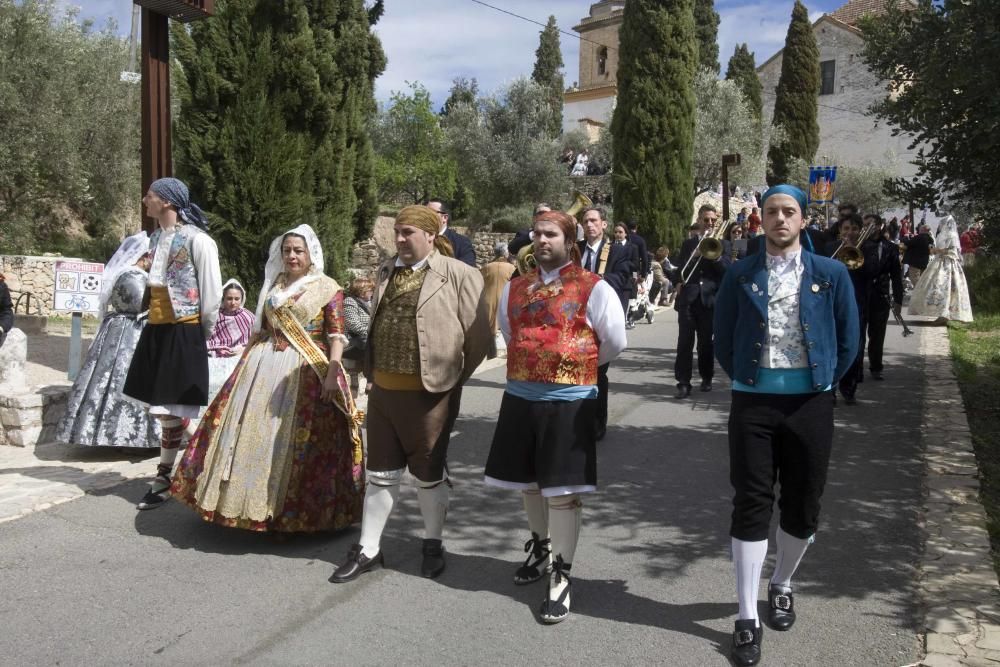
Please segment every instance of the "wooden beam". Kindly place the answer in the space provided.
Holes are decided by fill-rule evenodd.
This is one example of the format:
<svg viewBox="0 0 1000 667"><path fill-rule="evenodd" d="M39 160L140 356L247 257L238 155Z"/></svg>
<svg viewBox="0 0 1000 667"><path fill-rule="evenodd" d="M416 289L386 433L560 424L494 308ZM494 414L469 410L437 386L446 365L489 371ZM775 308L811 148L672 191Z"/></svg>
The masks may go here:
<svg viewBox="0 0 1000 667"><path fill-rule="evenodd" d="M169 73L169 36L168 17L142 7L142 51L141 74L142 101L141 105L142 125L141 150L142 194L144 195L154 180L172 175L170 94ZM156 221L146 216L143 210L143 229L150 233L156 229Z"/></svg>

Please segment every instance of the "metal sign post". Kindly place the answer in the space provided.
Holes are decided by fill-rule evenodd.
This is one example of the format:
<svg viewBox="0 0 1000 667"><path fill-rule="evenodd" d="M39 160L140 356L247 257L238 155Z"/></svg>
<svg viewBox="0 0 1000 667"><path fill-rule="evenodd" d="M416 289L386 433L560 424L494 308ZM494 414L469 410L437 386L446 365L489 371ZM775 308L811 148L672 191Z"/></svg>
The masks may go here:
<svg viewBox="0 0 1000 667"><path fill-rule="evenodd" d="M99 315L99 305L103 279L104 264L73 261L60 261L55 264L53 311L71 314L71 333L68 366L68 380L75 380L80 370L82 345L82 314L86 312Z"/></svg>

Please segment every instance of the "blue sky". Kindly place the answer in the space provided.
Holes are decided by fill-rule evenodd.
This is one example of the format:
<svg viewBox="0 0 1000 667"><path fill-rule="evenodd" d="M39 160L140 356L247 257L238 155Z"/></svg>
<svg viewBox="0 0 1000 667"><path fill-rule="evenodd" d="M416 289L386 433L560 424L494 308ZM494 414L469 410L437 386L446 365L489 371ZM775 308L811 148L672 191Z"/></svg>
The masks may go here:
<svg viewBox="0 0 1000 667"><path fill-rule="evenodd" d="M436 104L440 106L446 98L453 79L459 76L478 78L481 90L492 90L517 77L531 75L540 27L485 7L470 0L386 0L386 12L376 28L389 59L387 70L378 81L376 94L381 101L387 99L392 91L406 89L406 81L419 81L429 89ZM716 0L715 6L721 17L719 32L720 60L723 71L737 44L747 42L759 65L782 47L794 0ZM555 15L560 28L568 32L589 12L590 0L484 0L490 4L544 23L550 14ZM116 19L120 34L127 34L130 24L131 0L70 0L64 4L80 8L80 17L93 19L101 26L109 18ZM578 41L564 34L561 38L567 86L578 78ZM806 0L813 21L824 13L835 10L847 0Z"/></svg>

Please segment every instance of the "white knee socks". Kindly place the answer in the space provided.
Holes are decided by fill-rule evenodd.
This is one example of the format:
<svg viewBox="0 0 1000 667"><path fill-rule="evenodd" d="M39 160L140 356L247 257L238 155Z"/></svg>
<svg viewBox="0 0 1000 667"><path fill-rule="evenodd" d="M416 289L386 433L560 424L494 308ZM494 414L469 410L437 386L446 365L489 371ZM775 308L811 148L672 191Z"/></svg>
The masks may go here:
<svg viewBox="0 0 1000 667"><path fill-rule="evenodd" d="M739 607L739 620L756 620L759 627L757 605L759 584L762 567L766 557L768 544L768 540L749 542L731 538L732 556L736 576Z"/></svg>
<svg viewBox="0 0 1000 667"><path fill-rule="evenodd" d="M366 557L371 558L378 554L381 536L399 493L399 482L390 485L380 486L369 481L365 494L360 543L362 547L362 552Z"/></svg>
<svg viewBox="0 0 1000 667"><path fill-rule="evenodd" d="M445 480L431 488L418 487L417 491L419 504L425 527L425 539L441 539L449 502L449 488Z"/></svg>
<svg viewBox="0 0 1000 667"><path fill-rule="evenodd" d="M800 563L809 545L813 541L812 537L805 539L797 538L785 532L779 527L776 534L777 554L775 568L770 581L770 585L781 587L783 592L789 592L791 588L791 579Z"/></svg>
<svg viewBox="0 0 1000 667"><path fill-rule="evenodd" d="M571 564L574 558L580 532L582 512L582 503L577 494L572 494L548 499L549 517L549 530L551 538L551 548L553 557L561 555L565 563Z"/></svg>

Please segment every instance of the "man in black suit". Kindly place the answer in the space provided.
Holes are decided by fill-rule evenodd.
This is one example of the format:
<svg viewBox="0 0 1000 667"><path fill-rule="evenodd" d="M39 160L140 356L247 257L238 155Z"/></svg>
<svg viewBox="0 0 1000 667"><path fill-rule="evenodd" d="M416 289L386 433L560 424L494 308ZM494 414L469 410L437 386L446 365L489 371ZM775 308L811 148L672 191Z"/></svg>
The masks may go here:
<svg viewBox="0 0 1000 667"><path fill-rule="evenodd" d="M638 232L638 222L634 219L630 219L628 225L630 232L628 241L636 247L639 257L639 265L637 269L639 280L643 281L652 269L649 259L648 247L644 239Z"/></svg>
<svg viewBox="0 0 1000 667"><path fill-rule="evenodd" d="M909 265L908 275L911 285L915 287L922 273L928 266L930 254L930 248L934 245L934 241L929 232L929 227L925 224L919 224L918 233L904 242L906 249L903 256L903 263Z"/></svg>
<svg viewBox="0 0 1000 667"><path fill-rule="evenodd" d="M884 221L877 214L865 214L864 219L865 225L875 225L875 231L872 235L872 242L864 244L865 263L872 262L870 283L867 296L867 326L869 367L873 379L879 381L883 380L883 349L889 314L893 311L900 316L903 300L902 272L898 246L884 237Z"/></svg>
<svg viewBox="0 0 1000 667"><path fill-rule="evenodd" d="M2 346L8 332L13 328L14 322L13 306L9 290L2 276L0 276L0 346Z"/></svg>
<svg viewBox="0 0 1000 667"><path fill-rule="evenodd" d="M436 198L428 200L426 206L437 212L442 224L441 234L451 242L454 252L454 257L459 260L475 268L477 266L474 248L471 241L467 237L456 232L448 227L449 220L450 216L449 209L446 203Z"/></svg>
<svg viewBox="0 0 1000 667"><path fill-rule="evenodd" d="M679 285L674 306L678 314L678 325L679 329L674 370L677 387L676 399L690 397L694 349L697 338L698 362L702 392L711 391L714 371L713 326L715 295L726 269L731 262L731 252L728 241L724 241L722 255L713 261L701 256L698 250L701 240L711 233L718 221L718 213L714 206L706 204L699 209L696 223L698 235L687 239L682 244L673 278L674 282Z"/></svg>
<svg viewBox="0 0 1000 667"><path fill-rule="evenodd" d="M582 211L582 225L585 239L579 242L582 267L601 276L614 290L621 300L623 311L627 312L628 297L632 281L632 274L636 270L631 259L631 254L624 246L610 242L605 235L608 226L604 209L599 207L592 207ZM596 440L602 440L605 434L607 424L609 383L608 376L609 363L599 367L598 378L598 397L590 400L598 401L595 409L596 421Z"/></svg>

